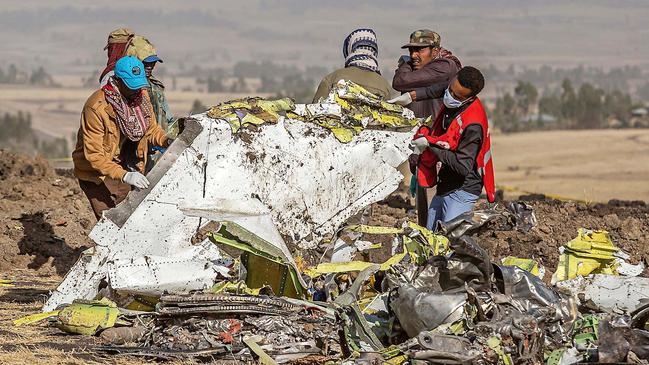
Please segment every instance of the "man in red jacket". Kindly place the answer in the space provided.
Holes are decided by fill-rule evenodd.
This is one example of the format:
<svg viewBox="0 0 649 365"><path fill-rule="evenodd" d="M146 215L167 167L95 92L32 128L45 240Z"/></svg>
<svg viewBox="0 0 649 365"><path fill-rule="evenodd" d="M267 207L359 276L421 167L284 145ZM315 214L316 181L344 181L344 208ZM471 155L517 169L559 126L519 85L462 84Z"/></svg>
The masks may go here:
<svg viewBox="0 0 649 365"><path fill-rule="evenodd" d="M447 222L461 214L471 210L479 197L484 185L489 202L494 202L495 188L493 170L493 163L491 158L489 125L485 111L477 95L484 88L484 77L478 69L469 66L461 69L445 91L443 98L444 107L432 127L418 132L412 143L415 153L421 153L418 164L418 182L423 187L437 186L437 192L428 209L427 229L436 229L438 221ZM437 171L437 161L441 162L441 169Z"/></svg>

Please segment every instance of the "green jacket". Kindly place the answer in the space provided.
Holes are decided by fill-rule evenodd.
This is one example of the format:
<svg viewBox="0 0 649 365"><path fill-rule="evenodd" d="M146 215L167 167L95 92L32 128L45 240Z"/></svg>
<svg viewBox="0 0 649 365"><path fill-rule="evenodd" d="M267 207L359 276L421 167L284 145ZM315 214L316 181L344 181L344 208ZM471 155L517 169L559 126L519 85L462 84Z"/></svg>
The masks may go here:
<svg viewBox="0 0 649 365"><path fill-rule="evenodd" d="M372 93L386 99L391 95L391 88L387 81L379 74L375 72L359 68L354 66L339 69L324 77L317 90L312 102L316 103L322 98L326 98L329 93L336 83L341 79L353 81L355 83L363 87Z"/></svg>
<svg viewBox="0 0 649 365"><path fill-rule="evenodd" d="M164 86L162 82L152 77L149 79L150 83L150 92L151 100L156 118L160 126L167 134L171 138L176 138L178 133L177 126L175 122L176 121L169 107L164 91Z"/></svg>

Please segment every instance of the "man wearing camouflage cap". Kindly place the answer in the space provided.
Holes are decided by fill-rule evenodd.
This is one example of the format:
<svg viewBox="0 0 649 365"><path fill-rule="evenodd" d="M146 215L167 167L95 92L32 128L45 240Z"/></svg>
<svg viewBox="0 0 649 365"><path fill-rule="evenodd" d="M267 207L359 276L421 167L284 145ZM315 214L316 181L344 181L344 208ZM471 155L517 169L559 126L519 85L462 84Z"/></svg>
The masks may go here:
<svg viewBox="0 0 649 365"><path fill-rule="evenodd" d="M415 90L446 82L445 88L461 67L460 60L449 51L441 47L441 38L439 34L427 29L414 31L410 36L410 42L401 47L409 50L409 56L402 56L399 61L399 66L395 73L392 85L394 89L410 95L412 100L409 104L399 100L399 104L407 104L407 107L413 111L417 117L424 118L432 115L434 120L442 106L442 98L422 100L417 100Z"/></svg>
<svg viewBox="0 0 649 365"><path fill-rule="evenodd" d="M426 93L426 88L435 85L440 85L441 90L445 89L461 67L460 60L449 51L441 47L441 36L432 30L424 29L413 32L408 43L401 47L409 50L409 56L403 55L399 60L399 65L395 73L392 85L394 89L403 93L403 95L390 101L406 106L414 112L415 116L422 118L432 116L432 121L436 118L443 106L442 98L423 98ZM426 190L422 188L417 188L416 199L419 224L423 226L427 223L428 207ZM415 174L416 167L418 162L416 156L409 159L411 172Z"/></svg>
<svg viewBox="0 0 649 365"><path fill-rule="evenodd" d="M175 137L178 132L174 130L175 124L175 119L169 107L165 94L165 87L163 83L152 75L153 70L158 62L162 63L163 61L157 54L155 47L148 39L142 36L135 35L126 51L126 55L134 56L143 62L146 76L150 84L150 88L149 92L158 123L168 135Z"/></svg>

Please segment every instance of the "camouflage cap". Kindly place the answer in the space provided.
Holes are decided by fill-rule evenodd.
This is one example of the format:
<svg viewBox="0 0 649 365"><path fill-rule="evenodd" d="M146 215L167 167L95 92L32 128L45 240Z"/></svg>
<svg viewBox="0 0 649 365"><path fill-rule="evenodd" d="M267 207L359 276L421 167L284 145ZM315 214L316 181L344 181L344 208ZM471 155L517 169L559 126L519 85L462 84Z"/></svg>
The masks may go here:
<svg viewBox="0 0 649 365"><path fill-rule="evenodd" d="M119 43L126 43L136 34L128 28L119 28L109 33L108 37L107 44L104 48L105 51L110 44Z"/></svg>
<svg viewBox="0 0 649 365"><path fill-rule="evenodd" d="M441 38L439 34L431 30L427 29L423 29L414 31L410 36L410 42L400 48L419 47L440 47L441 43Z"/></svg>
<svg viewBox="0 0 649 365"><path fill-rule="evenodd" d="M146 62L146 59L152 56L158 56L155 48L149 40L142 36L136 34L133 38L126 52L126 55L137 57L140 61ZM157 59L162 62L159 58Z"/></svg>

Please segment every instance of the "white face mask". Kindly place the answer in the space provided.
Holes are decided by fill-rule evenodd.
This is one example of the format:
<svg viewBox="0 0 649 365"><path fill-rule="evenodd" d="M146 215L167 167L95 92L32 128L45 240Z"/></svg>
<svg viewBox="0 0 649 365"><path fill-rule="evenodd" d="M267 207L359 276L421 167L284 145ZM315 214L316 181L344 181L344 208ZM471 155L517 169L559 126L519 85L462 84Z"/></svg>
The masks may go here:
<svg viewBox="0 0 649 365"><path fill-rule="evenodd" d="M448 87L445 92L443 99L443 103L447 108L452 109L458 108L464 104L470 101L472 98L462 101L456 100L450 92L450 87Z"/></svg>

